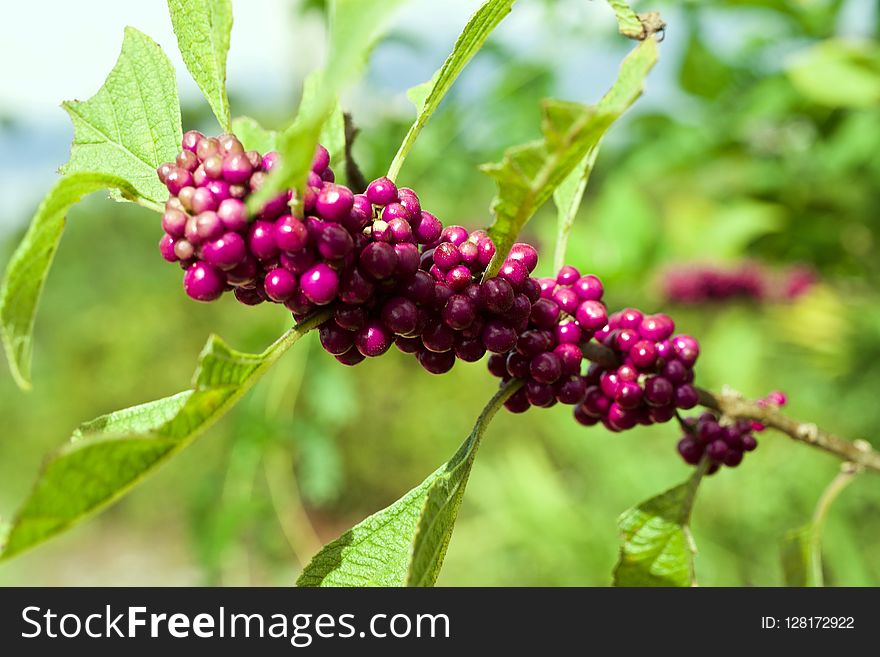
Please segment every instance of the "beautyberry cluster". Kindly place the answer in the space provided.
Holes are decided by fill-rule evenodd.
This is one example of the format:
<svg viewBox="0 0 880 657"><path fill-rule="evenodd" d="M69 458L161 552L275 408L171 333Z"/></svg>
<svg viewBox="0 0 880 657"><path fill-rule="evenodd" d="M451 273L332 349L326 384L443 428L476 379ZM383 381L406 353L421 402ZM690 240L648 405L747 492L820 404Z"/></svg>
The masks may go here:
<svg viewBox="0 0 880 657"><path fill-rule="evenodd" d="M213 301L230 289L241 303L253 305L266 301L286 304L295 312L302 312L314 304L327 303L335 297L339 278L329 263L343 260L354 247L348 224L359 220L353 212L354 198L348 190L335 184L327 150L318 146L309 176L309 186L303 201L304 207L316 215L304 222L292 216L288 207L293 195L291 190L280 194L263 205L255 218L248 217L245 201L250 194L258 190L278 159L277 153L271 152L261 156L257 151L246 151L235 135L225 134L215 138L191 130L184 135L180 152L175 161L161 165L156 172L171 193L162 218L163 235L158 246L165 260L179 263L184 270L183 285L188 296L199 301ZM322 218L346 218L347 223L330 226ZM364 209L363 224L370 215Z"/></svg>
<svg viewBox="0 0 880 657"><path fill-rule="evenodd" d="M716 415L707 411L698 417L685 418L684 423L687 428L687 433L678 443L678 452L686 463L696 466L705 456L709 461L708 474L714 474L721 466L736 467L742 462L744 453L756 449L758 442L752 434L752 423L747 420L738 420L728 424L721 423Z"/></svg>
<svg viewBox="0 0 880 657"><path fill-rule="evenodd" d="M618 431L629 429L638 424L647 425L667 422L675 416L676 409L692 409L699 401L696 390L692 384L694 377L693 367L699 355L699 345L693 337L686 335L673 335L676 326L671 318L666 314L645 315L633 307L611 314L606 326L596 333L595 339L616 354L618 365L612 368L593 363L584 378L589 388L583 402L575 411L575 417L581 423L589 426L601 421L609 430Z"/></svg>
<svg viewBox="0 0 880 657"><path fill-rule="evenodd" d="M505 404L507 409L516 413L524 412L532 406L549 407L559 402L571 405L581 404L587 391L587 384L581 373L583 358L581 344L591 339L595 332L606 325L608 318L606 307L601 301L604 291L601 281L593 275L582 276L573 266L564 266L556 277L537 279L532 285L537 285L537 294L529 313L520 326L514 347L506 353L497 353L490 357L488 367L492 374L504 380L515 378L525 380L523 387L511 396ZM537 253L532 249L521 259L530 266L537 262ZM521 252L511 251L513 257L527 251L519 244Z"/></svg>
<svg viewBox="0 0 880 657"><path fill-rule="evenodd" d="M696 465L705 457L709 460L708 474L714 474L721 466L736 467L741 463L745 452L753 451L759 445L753 433L762 431L766 428L759 422L742 419L734 421L720 420L715 413L706 412L697 417L686 418L683 422L687 432L678 443L678 452L687 464ZM774 391L756 402L759 407L775 406L780 407L787 403L786 394L780 391Z"/></svg>
<svg viewBox="0 0 880 657"><path fill-rule="evenodd" d="M746 262L731 267L703 266L692 265L668 269L663 275L661 285L663 295L667 301L680 304L696 304L731 301L739 299L759 302L770 301L791 301L808 292L818 280L812 269L804 266L797 266L774 273L757 263Z"/></svg>

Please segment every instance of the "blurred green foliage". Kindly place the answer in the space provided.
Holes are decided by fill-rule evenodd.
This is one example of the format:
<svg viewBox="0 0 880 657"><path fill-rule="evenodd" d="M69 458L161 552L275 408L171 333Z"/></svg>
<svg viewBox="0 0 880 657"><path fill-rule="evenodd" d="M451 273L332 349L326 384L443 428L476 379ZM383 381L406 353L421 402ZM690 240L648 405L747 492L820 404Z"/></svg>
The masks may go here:
<svg viewBox="0 0 880 657"><path fill-rule="evenodd" d="M611 306L634 305L657 311L656 279L668 263L757 259L772 264L807 263L820 273L822 283L793 304L670 308L680 328L698 337L704 347L697 380L708 388L730 385L753 397L778 387L789 393L791 414L852 438L866 438L879 447L880 408L875 399L880 383L880 269L876 246L880 233L880 69L876 15L863 17L861 37L849 36L842 18L850 3L826 0L705 0L657 5L670 23L661 66L648 81L649 93L603 147L570 243L569 261L604 278ZM313 552L366 515L392 502L451 455L496 386L481 365L460 364L445 377L432 377L397 351L349 370L303 340L227 419L123 501L87 524L0 568L1 584L290 584ZM192 304L179 290L181 273L157 256L158 219L144 210L95 199L73 210L36 326L35 392L21 395L8 375L0 375L0 515L8 518L31 484L42 457L84 419L183 389L207 334L214 330L236 347L258 351L290 322L279 308ZM478 458L440 582L447 585L607 585L617 554L616 518L621 511L685 479L689 470L675 455L676 428L671 424L614 435L574 424L566 407L496 417ZM538 136L539 98L559 93L563 55L532 54L496 39L467 72L422 135L401 176L446 223L485 226L493 187L475 166L497 158L507 146ZM708 478L700 492L693 516L698 581L703 585L781 585L779 543L787 530L803 524L839 464L831 457L767 432L742 467ZM824 539L827 584L880 586L880 482L865 474L844 493L829 514ZM363 130L354 152L367 175L383 173L412 117L403 102L363 111L348 106ZM604 43L589 26L565 24L565 38L622 56L628 44L609 32ZM542 273L549 272L555 215L549 206L528 226L528 238L543 246ZM547 2L536 38L553 40L561 7ZM277 126L282 108L247 107L234 98L233 106ZM377 89L372 79L371 94L402 94L404 89ZM582 91L595 100L603 89Z"/></svg>

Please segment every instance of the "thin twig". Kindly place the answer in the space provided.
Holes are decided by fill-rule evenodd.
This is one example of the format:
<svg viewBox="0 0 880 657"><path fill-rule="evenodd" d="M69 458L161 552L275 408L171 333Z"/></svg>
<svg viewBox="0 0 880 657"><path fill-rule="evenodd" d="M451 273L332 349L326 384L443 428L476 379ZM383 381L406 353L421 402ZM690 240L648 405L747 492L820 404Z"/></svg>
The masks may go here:
<svg viewBox="0 0 880 657"><path fill-rule="evenodd" d="M747 399L735 391L726 388L720 394L696 387L700 404L731 418L753 420L784 433L795 440L823 450L844 460L880 473L880 453L874 450L868 442L863 440L850 441L821 429L814 424L793 419L780 411L778 407L771 405L759 405L754 401ZM591 361L608 368L616 367L619 363L617 356L611 349L595 342L588 342L580 345L584 356Z"/></svg>

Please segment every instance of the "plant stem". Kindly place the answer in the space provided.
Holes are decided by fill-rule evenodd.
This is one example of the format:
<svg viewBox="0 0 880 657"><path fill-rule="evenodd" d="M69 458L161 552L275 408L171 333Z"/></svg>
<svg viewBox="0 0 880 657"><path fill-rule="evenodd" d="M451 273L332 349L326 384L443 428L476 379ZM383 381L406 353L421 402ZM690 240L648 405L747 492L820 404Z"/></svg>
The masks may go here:
<svg viewBox="0 0 880 657"><path fill-rule="evenodd" d="M850 462L846 462L841 465L840 471L823 492L814 511L809 532L808 566L812 575L813 585L817 587L824 587L824 576L821 559L821 540L825 519L831 506L839 495L854 479L862 471L862 467Z"/></svg>
<svg viewBox="0 0 880 657"><path fill-rule="evenodd" d="M754 401L747 399L735 391L726 388L720 393L714 393L701 388L696 388L701 405L731 418L753 420L784 433L796 441L819 448L844 460L873 471L880 473L880 454L865 440L851 441L820 429L815 424L799 421L788 416L772 405L760 406ZM611 349L595 342L588 342L581 345L582 352L587 359L605 367L616 367L619 363L617 356Z"/></svg>

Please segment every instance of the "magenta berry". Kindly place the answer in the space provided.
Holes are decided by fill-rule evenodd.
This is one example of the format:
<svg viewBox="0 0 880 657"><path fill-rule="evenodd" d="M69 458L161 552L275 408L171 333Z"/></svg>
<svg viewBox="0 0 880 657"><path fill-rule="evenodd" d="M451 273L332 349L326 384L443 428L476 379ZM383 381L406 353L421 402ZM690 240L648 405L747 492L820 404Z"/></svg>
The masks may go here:
<svg viewBox="0 0 880 657"><path fill-rule="evenodd" d="M184 272L184 288L187 295L196 300L205 302L215 300L222 294L225 284L225 280L222 274L217 269L206 263L198 262Z"/></svg>

